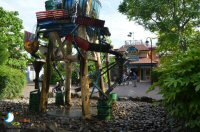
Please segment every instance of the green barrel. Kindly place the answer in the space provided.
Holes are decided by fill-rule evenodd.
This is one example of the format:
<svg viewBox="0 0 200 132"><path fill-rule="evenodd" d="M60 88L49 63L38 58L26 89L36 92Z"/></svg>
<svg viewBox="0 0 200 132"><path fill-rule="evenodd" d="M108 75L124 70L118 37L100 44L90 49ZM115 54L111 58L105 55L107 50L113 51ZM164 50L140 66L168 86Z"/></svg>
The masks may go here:
<svg viewBox="0 0 200 132"><path fill-rule="evenodd" d="M56 1L52 0L49 0L45 2L45 6L46 10L56 10L57 9L57 5Z"/></svg>
<svg viewBox="0 0 200 132"><path fill-rule="evenodd" d="M115 93L111 93L110 96L111 100L113 101L117 101L118 97L119 96Z"/></svg>
<svg viewBox="0 0 200 132"><path fill-rule="evenodd" d="M98 118L104 120L109 120L113 119L112 106L112 102L109 100L98 100L97 109Z"/></svg>
<svg viewBox="0 0 200 132"><path fill-rule="evenodd" d="M29 110L32 112L39 112L40 98L40 94L39 90L35 90L35 91L30 92L29 105Z"/></svg>
<svg viewBox="0 0 200 132"><path fill-rule="evenodd" d="M56 95L56 100L55 101L56 105L64 105L65 103L65 98L64 93L60 92L57 92Z"/></svg>

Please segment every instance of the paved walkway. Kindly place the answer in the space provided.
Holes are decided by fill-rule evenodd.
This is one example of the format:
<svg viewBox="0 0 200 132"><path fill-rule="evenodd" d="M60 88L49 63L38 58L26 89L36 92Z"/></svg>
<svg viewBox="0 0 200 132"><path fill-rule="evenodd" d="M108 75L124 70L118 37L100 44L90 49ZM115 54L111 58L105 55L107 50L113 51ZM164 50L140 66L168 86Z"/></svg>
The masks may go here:
<svg viewBox="0 0 200 132"><path fill-rule="evenodd" d="M136 87L133 87L133 84L125 85L117 86L113 91L113 92L118 94L118 96L125 97L135 97L133 98L138 97L148 97L158 100L162 99L162 95L158 94L159 92L159 88L156 88L154 91L147 93L146 92L149 88L151 85L151 83L147 82L142 82L140 83L138 82Z"/></svg>
<svg viewBox="0 0 200 132"><path fill-rule="evenodd" d="M158 94L159 93L159 89L158 88L151 92L147 93L146 92L151 85L150 83L144 82L142 83L137 83L137 87L133 87L133 84L131 83L128 85L124 85L118 86L111 92L117 93L119 97L134 97L132 98L141 97L148 97L158 100L162 99L162 95ZM34 83L28 83L28 84L24 91L24 97L29 97L30 92L34 90ZM53 92L52 91L53 86L50 86L49 92ZM72 88L72 92L74 93L74 88ZM79 95L82 93L78 92ZM99 94L94 94L97 95Z"/></svg>

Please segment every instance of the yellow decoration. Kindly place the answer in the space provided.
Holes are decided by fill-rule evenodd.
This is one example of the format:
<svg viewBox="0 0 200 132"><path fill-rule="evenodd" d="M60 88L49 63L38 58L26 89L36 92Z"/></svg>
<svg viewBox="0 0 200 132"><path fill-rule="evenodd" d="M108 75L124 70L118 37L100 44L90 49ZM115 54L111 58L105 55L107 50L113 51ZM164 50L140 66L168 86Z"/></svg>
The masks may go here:
<svg viewBox="0 0 200 132"><path fill-rule="evenodd" d="M27 52L31 54L33 54L37 52L39 48L39 42L36 40L35 40L32 42L29 41L25 42L24 47Z"/></svg>

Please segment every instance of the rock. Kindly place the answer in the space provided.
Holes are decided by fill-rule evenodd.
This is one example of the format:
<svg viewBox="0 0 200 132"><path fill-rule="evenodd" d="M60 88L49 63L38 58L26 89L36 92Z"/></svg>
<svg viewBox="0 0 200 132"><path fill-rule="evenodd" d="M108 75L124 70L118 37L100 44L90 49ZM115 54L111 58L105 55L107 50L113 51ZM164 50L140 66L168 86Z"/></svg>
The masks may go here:
<svg viewBox="0 0 200 132"><path fill-rule="evenodd" d="M16 116L16 121L19 117L19 119L30 118L32 123L28 125L22 124L21 128L27 128L26 126L30 127L30 128L34 127L40 129L45 128L45 131L52 131L56 130L56 131L64 129L66 131L121 131L125 131L129 132L134 131L138 132L143 131L168 131L174 129L178 125L177 120L169 120L172 118L168 116L166 112L162 106L157 106L149 102L147 98L134 98L130 97L131 98L119 98L120 101L113 103L113 111L114 119L109 121L99 120L95 117L90 120L83 120L80 118L70 118L65 115L62 117L50 116L46 114L36 114L26 111L28 108L28 99L18 100L9 102L9 100L5 101L0 101L0 111L6 111L7 107L16 112L18 111L20 114ZM72 101L73 107L76 107L80 109L81 105L81 98L74 98ZM48 105L48 109L52 111L63 110L57 106L53 103ZM95 110L96 104L96 100L91 99L92 111ZM48 99L52 101L56 101L53 97ZM145 102L141 102L141 99L145 101Z"/></svg>
<svg viewBox="0 0 200 132"><path fill-rule="evenodd" d="M126 101L130 98L127 97L118 97L118 101Z"/></svg>
<svg viewBox="0 0 200 132"><path fill-rule="evenodd" d="M56 126L52 124L48 124L50 125L46 125L46 131L51 132L56 132L57 130L57 126Z"/></svg>

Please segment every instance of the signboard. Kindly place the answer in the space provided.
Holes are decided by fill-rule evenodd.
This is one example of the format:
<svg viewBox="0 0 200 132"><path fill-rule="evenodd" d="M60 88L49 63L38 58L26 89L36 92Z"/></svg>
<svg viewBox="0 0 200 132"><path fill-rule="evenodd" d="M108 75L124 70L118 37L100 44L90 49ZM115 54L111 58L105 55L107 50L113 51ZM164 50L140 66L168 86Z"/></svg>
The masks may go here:
<svg viewBox="0 0 200 132"><path fill-rule="evenodd" d="M139 61L139 54L138 49L133 46L132 46L128 48L127 51L127 56L126 56L128 60L133 61Z"/></svg>

